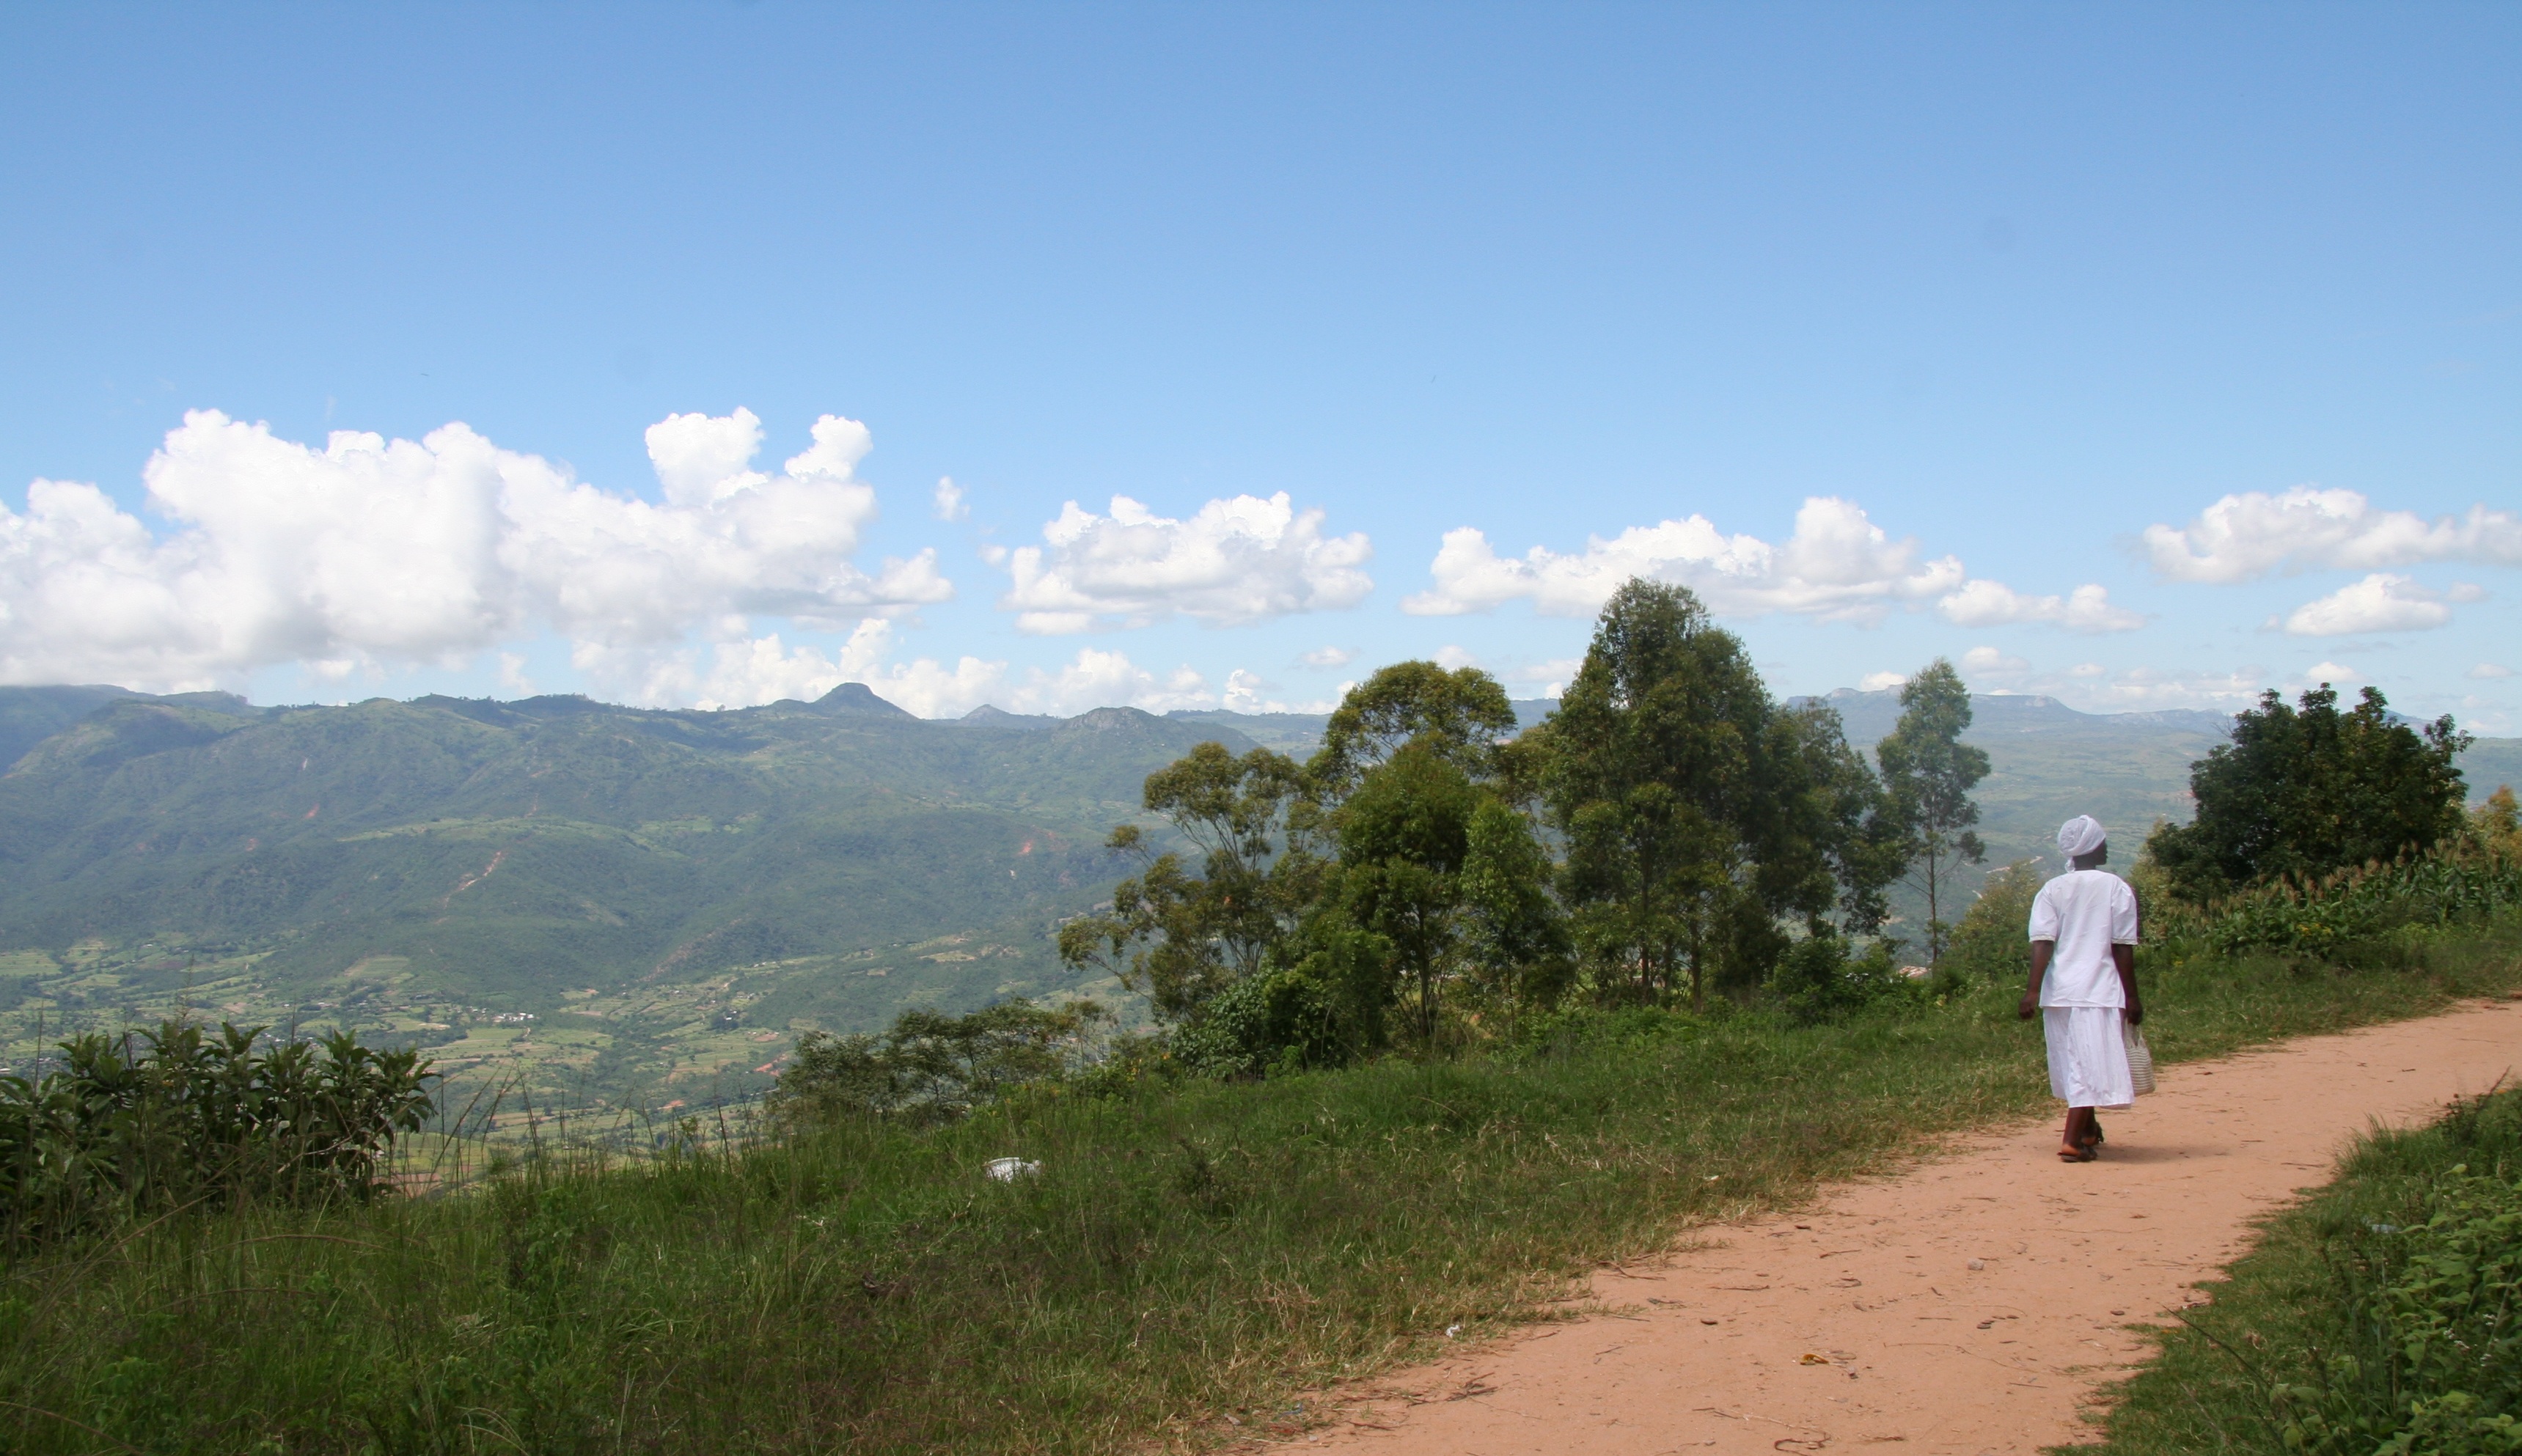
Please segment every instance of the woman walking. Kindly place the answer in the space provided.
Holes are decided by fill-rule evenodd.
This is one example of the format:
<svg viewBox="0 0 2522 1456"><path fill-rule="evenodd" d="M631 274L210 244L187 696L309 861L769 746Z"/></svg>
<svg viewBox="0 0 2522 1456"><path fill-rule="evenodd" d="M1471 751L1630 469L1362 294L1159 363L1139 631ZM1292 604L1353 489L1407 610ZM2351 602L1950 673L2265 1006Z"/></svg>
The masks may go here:
<svg viewBox="0 0 2522 1456"><path fill-rule="evenodd" d="M2134 975L2134 949L2139 937L2140 908L2132 887L2101 867L2108 859L2106 832L2090 815L2080 815L2061 827L2057 839L2071 869L2044 884L2035 896L2030 918L2031 958L2029 982L2018 1008L2023 1020L2042 1014L2052 1093L2069 1106L2058 1156L2065 1161L2092 1161L2103 1139L2095 1110L2130 1106L2134 1095L2125 1027L2140 1024L2144 1017Z"/></svg>

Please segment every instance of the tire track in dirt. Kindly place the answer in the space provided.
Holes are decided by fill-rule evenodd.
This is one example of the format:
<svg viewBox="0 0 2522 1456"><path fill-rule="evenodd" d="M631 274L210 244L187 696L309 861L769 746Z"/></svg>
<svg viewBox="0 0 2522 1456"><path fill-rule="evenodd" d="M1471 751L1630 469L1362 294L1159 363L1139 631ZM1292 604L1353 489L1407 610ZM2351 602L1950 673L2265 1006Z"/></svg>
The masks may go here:
<svg viewBox="0 0 2522 1456"><path fill-rule="evenodd" d="M2413 1123L2522 1068L2522 1003L2474 1001L2436 1017L2294 1041L2161 1070L2159 1092L2103 1120L2110 1141L2096 1163L2060 1163L2053 1116L1956 1140L1949 1151L1889 1178L1831 1187L1807 1211L1703 1229L1663 1265L1599 1273L1591 1294L1613 1311L1519 1334L1347 1392L1342 1420L1294 1445L1380 1456L1656 1456L1676 1451L2027 1453L2090 1436L2087 1403L2152 1349L2137 1327L2162 1322L2246 1249L2257 1219L2327 1178L2347 1140L2373 1123Z"/></svg>

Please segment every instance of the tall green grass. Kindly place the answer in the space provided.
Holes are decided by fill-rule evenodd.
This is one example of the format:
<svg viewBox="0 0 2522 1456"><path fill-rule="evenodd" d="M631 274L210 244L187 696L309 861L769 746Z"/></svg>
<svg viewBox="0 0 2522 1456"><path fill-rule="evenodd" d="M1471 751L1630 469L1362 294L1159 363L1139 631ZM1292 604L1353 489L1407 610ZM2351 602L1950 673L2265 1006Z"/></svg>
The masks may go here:
<svg viewBox="0 0 2522 1456"><path fill-rule="evenodd" d="M517 1452L1094 1451L1303 1427L1327 1386L1518 1321L1539 1318L1592 1266L1656 1254L1691 1224L1794 1203L1822 1180L1886 1165L1940 1134L2047 1106L2036 1030L2012 1017L2013 985L1952 982L1944 1002L1800 1027L1766 1012L1580 1014L1556 1019L1513 1052L1109 1097L1037 1088L929 1131L861 1121L759 1146L692 1144L636 1166L552 1154L460 1194L293 1208L254 1204L191 1212L15 1262L0 1286L0 1436L24 1452ZM2507 920L2453 939L2405 935L2359 968L2148 952L2149 1032L2166 1061L2426 1011L2453 996L2522 983L2522 928ZM1004 1155L1041 1165L1004 1184L982 1169Z"/></svg>

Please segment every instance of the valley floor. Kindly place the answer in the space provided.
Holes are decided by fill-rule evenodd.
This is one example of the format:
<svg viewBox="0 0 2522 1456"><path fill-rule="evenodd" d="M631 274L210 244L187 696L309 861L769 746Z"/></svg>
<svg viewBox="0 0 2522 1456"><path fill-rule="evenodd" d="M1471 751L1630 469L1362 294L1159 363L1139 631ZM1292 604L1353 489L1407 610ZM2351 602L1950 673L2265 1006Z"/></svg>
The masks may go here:
<svg viewBox="0 0 2522 1456"><path fill-rule="evenodd" d="M2060 1164L2050 1116L1956 1140L1947 1152L1892 1178L1842 1185L1809 1210L1705 1228L1663 1263L1600 1272L1591 1285L1602 1313L1536 1328L1352 1391L1339 1419L1297 1444L1379 1455L1553 1453L1636 1456L1691 1449L1752 1452L1892 1448L1914 1453L2026 1453L2095 1437L2086 1410L2155 1346L2147 1329L2204 1297L2195 1288L2244 1251L2265 1214L2325 1178L2350 1139L2376 1122L2409 1125L2522 1069L2522 1002L2472 1000L2446 1014L2163 1069L2160 1092L2104 1120L2110 1141L2097 1163Z"/></svg>

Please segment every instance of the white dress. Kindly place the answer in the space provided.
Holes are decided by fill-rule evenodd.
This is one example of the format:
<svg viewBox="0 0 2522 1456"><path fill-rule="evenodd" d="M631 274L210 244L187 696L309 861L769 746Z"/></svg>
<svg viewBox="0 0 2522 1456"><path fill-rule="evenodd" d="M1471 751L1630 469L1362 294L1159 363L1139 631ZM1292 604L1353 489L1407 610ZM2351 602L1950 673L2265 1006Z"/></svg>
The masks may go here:
<svg viewBox="0 0 2522 1456"><path fill-rule="evenodd" d="M2055 949L2039 993L2052 1093L2073 1108L2123 1108L2131 1105L2134 1095L2123 1023L2125 995L2112 954L2114 944L2135 945L2138 938L2138 906L2133 892L2121 878L2099 869L2073 871L2047 882L2035 896L2029 924L2030 939L2053 941Z"/></svg>

